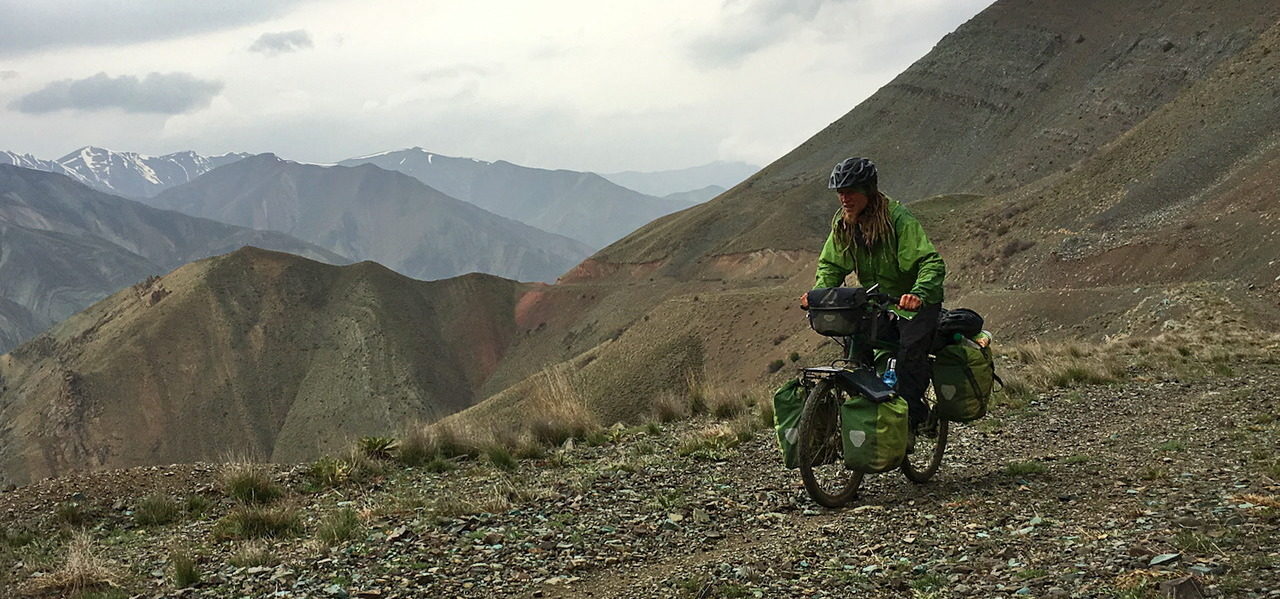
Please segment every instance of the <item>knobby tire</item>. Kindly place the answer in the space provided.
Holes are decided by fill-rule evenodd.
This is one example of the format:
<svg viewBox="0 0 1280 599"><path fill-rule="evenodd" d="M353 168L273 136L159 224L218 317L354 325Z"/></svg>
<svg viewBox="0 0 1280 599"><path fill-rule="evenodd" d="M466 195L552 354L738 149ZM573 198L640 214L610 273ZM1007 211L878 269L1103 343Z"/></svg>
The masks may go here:
<svg viewBox="0 0 1280 599"><path fill-rule="evenodd" d="M843 507L855 499L863 479L863 473L845 469L843 461L839 407L842 400L842 393L835 383L829 380L821 380L811 391L805 401L797 428L797 449L802 479L807 492L820 505L830 508Z"/></svg>

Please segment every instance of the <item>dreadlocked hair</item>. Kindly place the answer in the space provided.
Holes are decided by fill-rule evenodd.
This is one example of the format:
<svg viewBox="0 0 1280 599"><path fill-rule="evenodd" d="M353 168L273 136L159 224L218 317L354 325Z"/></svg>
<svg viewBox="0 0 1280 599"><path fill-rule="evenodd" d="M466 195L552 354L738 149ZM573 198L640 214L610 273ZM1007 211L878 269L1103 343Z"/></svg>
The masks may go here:
<svg viewBox="0 0 1280 599"><path fill-rule="evenodd" d="M858 217L856 223L846 222L842 209L838 210L833 219L832 226L838 247L852 255L854 242L869 252L884 240L890 239L894 232L889 212L888 198L877 190L867 190L868 201Z"/></svg>

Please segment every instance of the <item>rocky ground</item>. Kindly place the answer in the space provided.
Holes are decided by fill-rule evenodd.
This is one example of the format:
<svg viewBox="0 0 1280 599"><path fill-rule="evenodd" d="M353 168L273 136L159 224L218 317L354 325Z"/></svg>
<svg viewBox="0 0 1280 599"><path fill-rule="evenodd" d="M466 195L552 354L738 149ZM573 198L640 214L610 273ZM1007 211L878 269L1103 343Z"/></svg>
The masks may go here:
<svg viewBox="0 0 1280 599"><path fill-rule="evenodd" d="M115 586L91 588L88 597L842 597L1159 597L1161 583L1181 597L1280 597L1280 419L1280 366L1262 363L1242 372L1188 383L1171 379L1054 389L1028 402L1011 402L977 424L957 426L942 470L932 483L916 486L897 473L868 476L860 501L841 511L818 508L803 492L797 472L782 469L771 432L758 427L751 438L733 447L732 425L702 417L677 423L624 430L502 470L483 459L462 460L449 472L394 467L371 482L306 493L302 466L276 472L290 492L277 503L298 508L303 528L287 538L262 540L249 560L245 541L218 538L214 528L233 506L215 484L215 466L148 468L56 479L0 494L5 533L0 546L0 581L15 593L55 596L67 592L42 584L61 569L70 519L87 528ZM210 500L174 524L142 527L133 515L142 496L156 493ZM170 560L175 550L191 553L200 581L178 590ZM352 528L337 540L321 541L319 530L345 507L356 514Z"/></svg>

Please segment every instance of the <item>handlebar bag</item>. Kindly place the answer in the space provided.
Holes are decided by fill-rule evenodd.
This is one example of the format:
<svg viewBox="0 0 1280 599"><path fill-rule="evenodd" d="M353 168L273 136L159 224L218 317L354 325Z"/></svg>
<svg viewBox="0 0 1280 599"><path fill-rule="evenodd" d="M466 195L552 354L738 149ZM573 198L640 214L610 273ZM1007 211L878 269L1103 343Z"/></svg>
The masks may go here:
<svg viewBox="0 0 1280 599"><path fill-rule="evenodd" d="M841 430L845 467L864 473L875 473L884 472L898 467L905 457L908 440L908 408L905 400L896 396L886 402L876 402L860 395L855 394L841 404Z"/></svg>
<svg viewBox="0 0 1280 599"><path fill-rule="evenodd" d="M937 398L936 410L940 417L949 421L966 422L977 420L986 414L995 379L993 356L989 347L983 348L967 338L960 342L944 346L936 351L932 372L932 378Z"/></svg>
<svg viewBox="0 0 1280 599"><path fill-rule="evenodd" d="M867 309L867 294L864 289L856 288L835 287L814 289L808 292L808 317L811 327L817 332L825 336L838 337L851 336L868 329L875 315Z"/></svg>

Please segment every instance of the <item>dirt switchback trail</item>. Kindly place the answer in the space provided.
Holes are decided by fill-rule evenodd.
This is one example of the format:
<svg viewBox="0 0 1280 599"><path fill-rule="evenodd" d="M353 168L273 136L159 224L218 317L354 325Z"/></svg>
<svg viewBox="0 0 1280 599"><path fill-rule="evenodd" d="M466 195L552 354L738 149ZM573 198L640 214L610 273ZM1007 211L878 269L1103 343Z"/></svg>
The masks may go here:
<svg viewBox="0 0 1280 599"><path fill-rule="evenodd" d="M841 510L819 509L802 493L796 472L780 470L772 440L761 434L742 453L681 483L691 490L731 488L711 501L744 503L728 533L708 523L705 534L669 544L649 558L591 572L565 586L543 587L528 596L565 597L748 597L752 596L1091 597L1152 588L1159 582L1193 575L1207 596L1280 597L1280 534L1274 502L1280 486L1275 457L1280 378L1273 366L1250 375L1193 384L1150 383L1058 390L1020 411L1006 412L977 425L960 427L938 479L918 487L896 473L868 477L860 504ZM713 512L714 502L697 508L692 500L674 515L670 528L700 526L686 513Z"/></svg>

